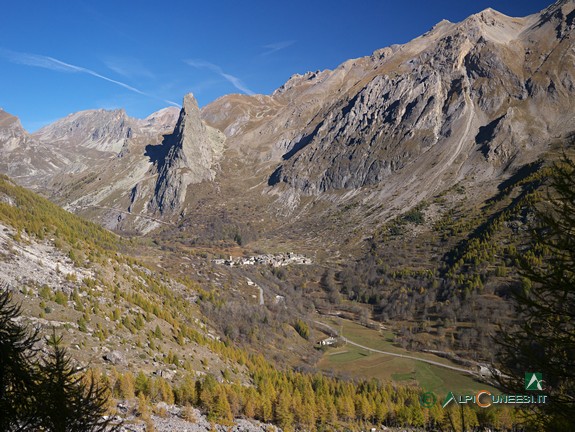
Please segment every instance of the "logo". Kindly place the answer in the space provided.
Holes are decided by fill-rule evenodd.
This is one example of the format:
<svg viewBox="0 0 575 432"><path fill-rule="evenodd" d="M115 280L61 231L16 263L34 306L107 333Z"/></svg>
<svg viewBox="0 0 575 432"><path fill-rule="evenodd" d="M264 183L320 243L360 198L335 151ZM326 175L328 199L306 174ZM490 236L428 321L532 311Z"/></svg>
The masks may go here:
<svg viewBox="0 0 575 432"><path fill-rule="evenodd" d="M463 394L457 395L452 392L448 393L441 407L445 408L452 402L458 405L467 404L475 404L481 408L487 408L493 405L504 404L543 404L547 403L547 395L541 394L536 395L534 394L525 395L519 394L493 394L488 390L480 390L475 394Z"/></svg>
<svg viewBox="0 0 575 432"><path fill-rule="evenodd" d="M450 391L442 404L442 408L444 408L450 403L454 400L457 404L457 401L454 394Z"/></svg>
<svg viewBox="0 0 575 432"><path fill-rule="evenodd" d="M538 372L532 372L534 373L526 372L525 375L525 390L536 391L542 391L543 389L542 383L543 383L542 373Z"/></svg>
<svg viewBox="0 0 575 432"><path fill-rule="evenodd" d="M494 394L486 388L473 393L456 394L451 391L447 394L441 405L444 409L453 402L457 405L474 404L481 408L488 408L494 405L507 404L527 404L531 405L535 404L539 405L548 403L548 395L540 393L536 394ZM541 372L529 372L525 374L525 390L530 391L544 391L544 382L543 377ZM419 400L422 407L427 408L433 407L437 401L436 395L432 392L425 392L420 395Z"/></svg>
<svg viewBox="0 0 575 432"><path fill-rule="evenodd" d="M419 399L421 406L425 408L431 408L436 403L437 399L434 393L432 392L428 392L421 394L421 395Z"/></svg>
<svg viewBox="0 0 575 432"><path fill-rule="evenodd" d="M475 401L478 406L482 408L486 408L492 405L492 397L491 399L492 393L487 390L480 390L476 395L476 399ZM484 395L489 396L486 398L480 398Z"/></svg>

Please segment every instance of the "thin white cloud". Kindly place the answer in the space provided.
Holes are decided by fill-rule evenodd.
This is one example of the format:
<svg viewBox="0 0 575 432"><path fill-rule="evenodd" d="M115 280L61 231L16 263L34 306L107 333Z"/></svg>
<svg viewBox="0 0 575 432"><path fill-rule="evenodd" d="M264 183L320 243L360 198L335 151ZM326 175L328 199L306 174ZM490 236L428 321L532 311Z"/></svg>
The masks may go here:
<svg viewBox="0 0 575 432"><path fill-rule="evenodd" d="M267 56L284 49L294 44L296 42L293 40L288 40L290 41L284 41L270 44L262 46L267 50L260 55L262 56Z"/></svg>
<svg viewBox="0 0 575 432"><path fill-rule="evenodd" d="M59 62L49 57L42 56L24 53L19 53L2 49L0 51L0 55L12 63L43 68L55 71L66 72L79 72L78 68L70 66L65 66Z"/></svg>
<svg viewBox="0 0 575 432"><path fill-rule="evenodd" d="M185 63L195 68L204 68L210 70L215 73L219 75L225 79L232 84L235 88L244 93L249 95L253 95L257 94L250 89L237 77L233 75L224 72L222 68L219 66L210 62L200 59L190 59L185 61Z"/></svg>
<svg viewBox="0 0 575 432"><path fill-rule="evenodd" d="M129 85L125 83L108 77L86 68L79 66L67 63L52 57L42 55L16 52L3 49L0 49L0 55L12 63L41 68L60 72L79 73L84 73L117 85L138 94L165 102L171 105L180 107L180 105L172 101L160 98Z"/></svg>
<svg viewBox="0 0 575 432"><path fill-rule="evenodd" d="M224 73L220 74L227 80L235 87L239 90L249 95L254 95L255 93L244 85L242 81L238 78L232 75Z"/></svg>
<svg viewBox="0 0 575 432"><path fill-rule="evenodd" d="M109 69L120 75L130 78L141 77L151 79L155 78L154 74L148 69L144 65L141 61L135 58L123 57L109 57L104 60L104 62Z"/></svg>

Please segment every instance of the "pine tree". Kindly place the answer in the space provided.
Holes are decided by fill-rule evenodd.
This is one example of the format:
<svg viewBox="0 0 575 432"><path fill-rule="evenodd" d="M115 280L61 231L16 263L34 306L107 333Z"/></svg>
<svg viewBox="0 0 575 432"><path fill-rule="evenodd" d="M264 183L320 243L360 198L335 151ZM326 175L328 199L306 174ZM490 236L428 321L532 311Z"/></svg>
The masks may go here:
<svg viewBox="0 0 575 432"><path fill-rule="evenodd" d="M150 391L150 381L143 371L140 370L137 375L135 381L135 391L136 395L142 394L147 395L149 395Z"/></svg>
<svg viewBox="0 0 575 432"><path fill-rule="evenodd" d="M526 372L541 372L545 381L544 393L548 395L548 403L537 407L532 420L537 430L575 431L575 162L566 157L554 167L546 206L535 211L539 223L534 232L535 247L532 254L525 254L517 259L521 262L521 275L526 283L515 295L519 320L515 329L506 329L498 340L502 348L500 384L508 391L524 392L524 378Z"/></svg>
<svg viewBox="0 0 575 432"><path fill-rule="evenodd" d="M15 320L20 316L20 306L12 304L11 295L5 286L0 286L0 431L16 431L32 429L38 420L34 412L35 398L34 386L35 382L35 373L31 365L35 352L33 348L38 339L37 332L30 332Z"/></svg>
<svg viewBox="0 0 575 432"><path fill-rule="evenodd" d="M108 400L107 388L98 385L93 376L88 379L81 373L81 369L76 368L62 345L62 336L57 337L54 331L48 342L52 350L40 367L41 379L40 377L38 411L41 418L41 427L52 432L93 432L116 431L120 429L120 425L112 424L112 417L104 417Z"/></svg>

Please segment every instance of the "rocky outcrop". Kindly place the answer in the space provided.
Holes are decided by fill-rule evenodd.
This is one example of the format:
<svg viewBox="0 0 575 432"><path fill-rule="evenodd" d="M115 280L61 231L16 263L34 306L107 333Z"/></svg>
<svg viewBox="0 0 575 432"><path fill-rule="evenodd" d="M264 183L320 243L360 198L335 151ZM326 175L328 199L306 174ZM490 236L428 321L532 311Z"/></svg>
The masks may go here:
<svg viewBox="0 0 575 432"><path fill-rule="evenodd" d="M158 159L156 163L158 177L156 182L154 195L151 202L151 210L164 214L172 214L180 210L185 200L188 185L214 180L216 174L217 164L222 155L225 138L223 134L215 129L205 125L201 118L197 102L192 94L187 94L184 99L184 104L177 124L173 134L167 137L163 145L164 150L157 149L166 156Z"/></svg>
<svg viewBox="0 0 575 432"><path fill-rule="evenodd" d="M7 153L12 151L17 148L26 137L26 133L21 124L18 118L0 109L0 148L2 153Z"/></svg>
<svg viewBox="0 0 575 432"><path fill-rule="evenodd" d="M0 116L0 149L2 156L2 172L9 174L21 184L42 191L70 210L95 217L107 228L146 231L163 222L157 218L173 216L180 211L185 200L188 185L214 180L218 162L223 151L224 135L203 123L197 103L191 94L184 98L183 110L173 107L163 109L141 120L129 117L124 110L89 110L72 114L30 135L23 130L17 118L1 111Z"/></svg>

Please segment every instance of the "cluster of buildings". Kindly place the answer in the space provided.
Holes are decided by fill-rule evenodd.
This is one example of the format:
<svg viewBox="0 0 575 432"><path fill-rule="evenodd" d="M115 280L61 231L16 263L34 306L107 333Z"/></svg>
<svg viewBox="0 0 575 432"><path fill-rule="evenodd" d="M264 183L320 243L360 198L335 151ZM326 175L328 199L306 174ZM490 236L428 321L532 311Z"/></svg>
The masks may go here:
<svg viewBox="0 0 575 432"><path fill-rule="evenodd" d="M292 264L311 264L312 260L302 255L289 252L290 253L268 254L245 257L235 257L230 256L229 259L216 259L212 262L219 265L226 265L231 267L249 265L268 265L276 267L286 266Z"/></svg>

